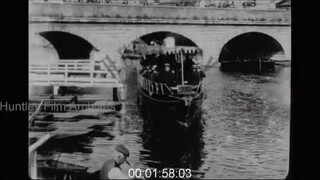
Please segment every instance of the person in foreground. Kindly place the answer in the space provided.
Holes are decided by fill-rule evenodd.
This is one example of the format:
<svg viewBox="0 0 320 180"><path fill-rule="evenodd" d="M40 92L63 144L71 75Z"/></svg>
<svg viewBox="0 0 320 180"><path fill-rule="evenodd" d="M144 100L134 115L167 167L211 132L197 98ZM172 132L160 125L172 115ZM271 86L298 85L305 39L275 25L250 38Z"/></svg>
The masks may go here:
<svg viewBox="0 0 320 180"><path fill-rule="evenodd" d="M115 151L113 154L113 155L112 159L107 160L103 165L100 172L100 178L101 180L114 179L130 179L126 173L125 175L120 167L125 161L129 166L131 166L129 162L128 162L126 158L129 157L129 150L124 146L120 144L115 147Z"/></svg>

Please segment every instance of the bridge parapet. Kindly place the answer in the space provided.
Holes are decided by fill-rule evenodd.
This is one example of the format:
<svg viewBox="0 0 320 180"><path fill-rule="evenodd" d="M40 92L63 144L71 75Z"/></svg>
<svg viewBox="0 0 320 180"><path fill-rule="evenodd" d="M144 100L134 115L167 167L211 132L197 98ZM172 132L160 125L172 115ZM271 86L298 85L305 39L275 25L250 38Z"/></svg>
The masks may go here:
<svg viewBox="0 0 320 180"><path fill-rule="evenodd" d="M224 9L218 8L181 7L144 6L113 5L97 4L67 3L54 3L34 2L30 2L29 8L30 22L63 22L106 23L148 23L181 24L250 24L273 25L291 25L291 15L290 11L280 10L244 9L236 9L228 8Z"/></svg>

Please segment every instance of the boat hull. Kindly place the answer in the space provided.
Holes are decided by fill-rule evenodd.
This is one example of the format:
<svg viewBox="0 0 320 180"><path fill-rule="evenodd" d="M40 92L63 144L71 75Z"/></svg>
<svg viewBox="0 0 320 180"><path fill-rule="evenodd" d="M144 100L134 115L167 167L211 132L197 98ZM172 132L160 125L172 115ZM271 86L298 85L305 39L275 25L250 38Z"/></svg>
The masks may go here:
<svg viewBox="0 0 320 180"><path fill-rule="evenodd" d="M83 178L87 173L87 171L88 167L85 167L73 164L56 161L52 160L49 160L45 161L38 161L39 178L40 177L44 179L85 179Z"/></svg>
<svg viewBox="0 0 320 180"><path fill-rule="evenodd" d="M175 99L168 99L164 100L163 98L159 97L154 97L147 94L143 89L138 86L137 102L143 117L145 120L147 122L158 129L167 129L168 127L172 127L187 130L193 127L201 121L201 117L202 113L201 108L204 96L202 93L198 98L193 99L188 105L183 101Z"/></svg>
<svg viewBox="0 0 320 180"><path fill-rule="evenodd" d="M81 166L73 164L61 162L60 161L48 160L43 162L42 162L38 164L38 168L41 169L46 169L54 171L63 171L68 172L66 171L82 173L86 172L88 168L86 167Z"/></svg>

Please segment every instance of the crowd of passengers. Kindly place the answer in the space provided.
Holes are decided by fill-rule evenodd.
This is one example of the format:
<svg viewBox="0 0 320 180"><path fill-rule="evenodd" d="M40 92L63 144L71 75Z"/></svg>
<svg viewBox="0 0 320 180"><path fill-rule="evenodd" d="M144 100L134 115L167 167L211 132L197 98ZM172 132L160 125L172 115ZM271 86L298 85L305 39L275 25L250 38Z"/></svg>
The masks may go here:
<svg viewBox="0 0 320 180"><path fill-rule="evenodd" d="M169 87L173 87L179 84L182 84L182 73L181 62L177 61L174 52L171 53L163 53L165 54L154 53L150 55L146 55L141 62L143 69L139 72L144 78L157 83L166 83ZM185 60L184 61L184 83L190 85L198 85L206 75L201 69L201 66L194 59L196 54L188 53L184 53Z"/></svg>

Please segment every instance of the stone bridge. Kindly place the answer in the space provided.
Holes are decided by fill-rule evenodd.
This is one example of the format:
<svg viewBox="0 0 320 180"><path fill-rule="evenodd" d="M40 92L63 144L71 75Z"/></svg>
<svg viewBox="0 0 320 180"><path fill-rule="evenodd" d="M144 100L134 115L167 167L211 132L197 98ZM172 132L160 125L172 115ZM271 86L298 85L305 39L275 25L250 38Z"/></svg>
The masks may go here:
<svg viewBox="0 0 320 180"><path fill-rule="evenodd" d="M30 60L36 59L40 56L49 59L58 59L64 56L70 59L84 59L89 56L92 47L97 47L103 54L107 54L111 59L116 61L120 60L119 49L128 44L132 41L142 36L157 32L169 32L180 35L190 40L203 50L204 64L211 65L218 61L226 60L254 52L258 50L260 54L267 54L276 55L273 59L280 60L291 60L291 16L290 12L279 10L243 10L227 9L223 10L211 8L206 9L185 7L181 8L171 7L155 7L133 6L109 5L42 3L30 3L30 18L29 29L30 51ZM49 41L56 41L54 47L50 46Z"/></svg>

